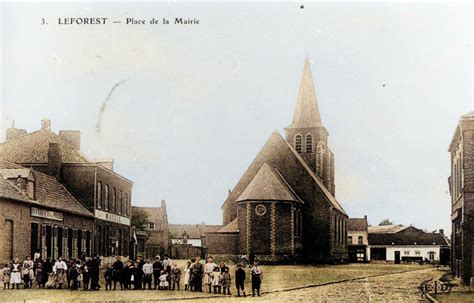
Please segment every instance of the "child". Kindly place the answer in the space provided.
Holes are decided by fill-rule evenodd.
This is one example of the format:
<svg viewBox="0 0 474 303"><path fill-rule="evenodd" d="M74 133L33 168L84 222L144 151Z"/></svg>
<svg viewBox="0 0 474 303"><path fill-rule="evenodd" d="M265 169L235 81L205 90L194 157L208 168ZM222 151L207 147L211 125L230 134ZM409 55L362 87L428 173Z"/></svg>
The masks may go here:
<svg viewBox="0 0 474 303"><path fill-rule="evenodd" d="M78 264L72 263L69 273L70 284L71 282L72 284L70 289L73 290L78 290L78 279L79 273L77 265Z"/></svg>
<svg viewBox="0 0 474 303"><path fill-rule="evenodd" d="M175 285L177 285L177 289L179 292L180 288L180 279L181 273L180 269L176 266L173 266L172 269L172 290L175 290Z"/></svg>
<svg viewBox="0 0 474 303"><path fill-rule="evenodd" d="M231 281L231 276L229 272L229 267L225 267L224 272L225 273L221 273L221 282L223 290L223 294L225 295L227 289L227 294L230 295L231 295L230 291Z"/></svg>
<svg viewBox="0 0 474 303"><path fill-rule="evenodd" d="M160 279L159 289L162 290L168 289L169 285L168 280L168 276L167 274L163 269L160 274L159 281Z"/></svg>
<svg viewBox="0 0 474 303"><path fill-rule="evenodd" d="M244 298L246 296L244 288L244 283L246 276L245 271L242 267L244 266L240 263L238 264L237 265L237 269L235 273L235 277L237 292L237 293L240 298L240 290L242 290Z"/></svg>
<svg viewBox="0 0 474 303"><path fill-rule="evenodd" d="M252 285L252 295L255 296L255 290L257 291L257 295L260 296L260 289L262 274L262 270L258 265L258 261L254 261L254 265L251 269L251 273L252 277L251 279Z"/></svg>
<svg viewBox="0 0 474 303"><path fill-rule="evenodd" d="M10 275L11 271L10 266L7 262L2 269L3 277L3 281L4 289L9 289L10 287Z"/></svg>
<svg viewBox="0 0 474 303"><path fill-rule="evenodd" d="M220 271L218 267L215 267L213 272L211 273L212 285L214 290L214 294L217 294L218 292L218 288L222 287L221 286L221 275Z"/></svg>
<svg viewBox="0 0 474 303"><path fill-rule="evenodd" d="M56 278L54 274L55 273L50 273L48 277L48 280L45 285L47 289L48 288L56 288Z"/></svg>
<svg viewBox="0 0 474 303"><path fill-rule="evenodd" d="M107 267L104 273L105 282L106 286L106 290L112 290L112 275L113 273L112 268L110 264L107 264Z"/></svg>
<svg viewBox="0 0 474 303"><path fill-rule="evenodd" d="M81 271L83 283L83 290L89 290L90 275L89 270L87 263L83 265Z"/></svg>
<svg viewBox="0 0 474 303"><path fill-rule="evenodd" d="M191 278L191 261L188 261L185 269L184 282L185 290L187 290L191 287L189 287Z"/></svg>
<svg viewBox="0 0 474 303"><path fill-rule="evenodd" d="M44 281L43 276L44 278L43 271L43 264L40 259L37 260L36 269L36 279L39 288L44 288L44 285L46 281Z"/></svg>

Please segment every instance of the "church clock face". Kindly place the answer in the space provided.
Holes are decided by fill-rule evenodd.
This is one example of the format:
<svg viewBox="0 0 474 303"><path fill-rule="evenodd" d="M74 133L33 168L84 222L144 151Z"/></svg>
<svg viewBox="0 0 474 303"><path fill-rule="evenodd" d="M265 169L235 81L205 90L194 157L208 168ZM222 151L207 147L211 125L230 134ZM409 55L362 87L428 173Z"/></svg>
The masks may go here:
<svg viewBox="0 0 474 303"><path fill-rule="evenodd" d="M255 207L255 212L258 216L262 216L266 214L267 210L266 206L265 206L261 204L260 204Z"/></svg>

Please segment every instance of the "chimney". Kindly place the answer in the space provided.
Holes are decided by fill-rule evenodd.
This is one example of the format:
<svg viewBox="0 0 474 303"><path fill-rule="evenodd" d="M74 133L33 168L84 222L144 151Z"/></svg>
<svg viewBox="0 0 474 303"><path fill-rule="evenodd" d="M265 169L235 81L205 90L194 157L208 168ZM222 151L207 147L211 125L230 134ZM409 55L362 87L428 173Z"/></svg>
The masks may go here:
<svg viewBox="0 0 474 303"><path fill-rule="evenodd" d="M60 174L61 164L61 153L59 143L49 143L48 156L48 172L49 174L58 178Z"/></svg>
<svg viewBox="0 0 474 303"><path fill-rule="evenodd" d="M166 208L166 204L165 200L162 200L161 203L161 208Z"/></svg>
<svg viewBox="0 0 474 303"><path fill-rule="evenodd" d="M60 130L59 133L59 137L63 140L70 146L78 150L80 150L80 143L81 135L80 131L74 130Z"/></svg>
<svg viewBox="0 0 474 303"><path fill-rule="evenodd" d="M45 118L41 120L41 128L42 130L46 130L51 131L51 121L49 119Z"/></svg>
<svg viewBox="0 0 474 303"><path fill-rule="evenodd" d="M444 235L444 229L439 229L439 233L442 235Z"/></svg>

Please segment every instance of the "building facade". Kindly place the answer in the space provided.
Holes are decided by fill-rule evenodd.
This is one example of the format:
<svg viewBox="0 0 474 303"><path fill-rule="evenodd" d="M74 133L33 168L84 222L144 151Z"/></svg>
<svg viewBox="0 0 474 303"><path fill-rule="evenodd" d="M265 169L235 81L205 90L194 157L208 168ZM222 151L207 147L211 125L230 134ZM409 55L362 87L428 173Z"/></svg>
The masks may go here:
<svg viewBox="0 0 474 303"><path fill-rule="evenodd" d="M388 261L397 264L409 262L438 262L446 266L450 261L450 241L444 234L442 229L437 232L426 232L412 226L394 225L376 226L368 228L369 257L371 261Z"/></svg>
<svg viewBox="0 0 474 303"><path fill-rule="evenodd" d="M6 160L25 167L31 167L36 171L44 173L54 177L88 210L94 215L94 221L92 231L91 253L97 253L104 256L118 255L129 255L130 236L131 196L133 183L113 170L113 160L105 160L93 161L88 159L81 153L80 148L81 137L79 131L62 130L57 134L51 130L51 122L44 118L41 123L41 129L31 133L13 127L7 130L7 140L0 144L0 155ZM84 237L80 232L78 237Z"/></svg>
<svg viewBox="0 0 474 303"><path fill-rule="evenodd" d="M154 257L158 255L170 254L170 247L169 226L168 222L166 204L165 200L161 200L161 207L138 207L136 206L132 207L132 212L139 210L145 211L148 215L148 222L142 232L144 232L141 242L139 239L139 252L146 257Z"/></svg>
<svg viewBox="0 0 474 303"><path fill-rule="evenodd" d="M348 256L349 262L365 262L369 261L368 244L368 228L367 215L363 218L349 218L347 227L348 233L348 239L347 237L348 245Z"/></svg>
<svg viewBox="0 0 474 303"><path fill-rule="evenodd" d="M474 165L474 112L471 112L461 117L457 126L449 147L451 163L451 175L448 180L451 197L452 245L451 256L452 254L452 270L454 275L462 279L463 283L469 284L474 272Z"/></svg>
<svg viewBox="0 0 474 303"><path fill-rule="evenodd" d="M309 60L305 62L292 123L285 129L286 140L277 132L273 133L243 175L222 206L223 214L223 226L219 231L207 233L208 247L208 254L232 256L243 255L269 262L301 261L306 262L338 262L347 260L347 214L335 198L334 173L334 156L328 146L328 133L321 121Z"/></svg>
<svg viewBox="0 0 474 303"><path fill-rule="evenodd" d="M31 256L38 251L43 258L55 258L59 257L74 258L79 258L83 252L90 255L92 244L92 237L94 217L92 213L85 208L53 177L0 159L0 223L0 235L0 262L10 261L15 257L23 258L27 255Z"/></svg>

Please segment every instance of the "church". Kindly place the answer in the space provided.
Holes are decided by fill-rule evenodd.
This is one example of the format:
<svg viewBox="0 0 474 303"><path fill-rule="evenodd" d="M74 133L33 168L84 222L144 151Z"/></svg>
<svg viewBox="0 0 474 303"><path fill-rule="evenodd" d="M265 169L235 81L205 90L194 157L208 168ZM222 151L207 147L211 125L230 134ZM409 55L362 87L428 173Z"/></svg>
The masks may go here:
<svg viewBox="0 0 474 303"><path fill-rule="evenodd" d="M206 233L208 254L216 257L229 258L245 255L251 259L256 258L264 262L295 262L314 263L343 262L347 260L347 225L348 215L335 198L334 167L334 155L328 145L328 132L322 123L318 106L311 69L310 61L306 59L301 80L292 122L285 130L285 139L276 130L269 138L222 205L223 215L223 227L217 231Z"/></svg>

